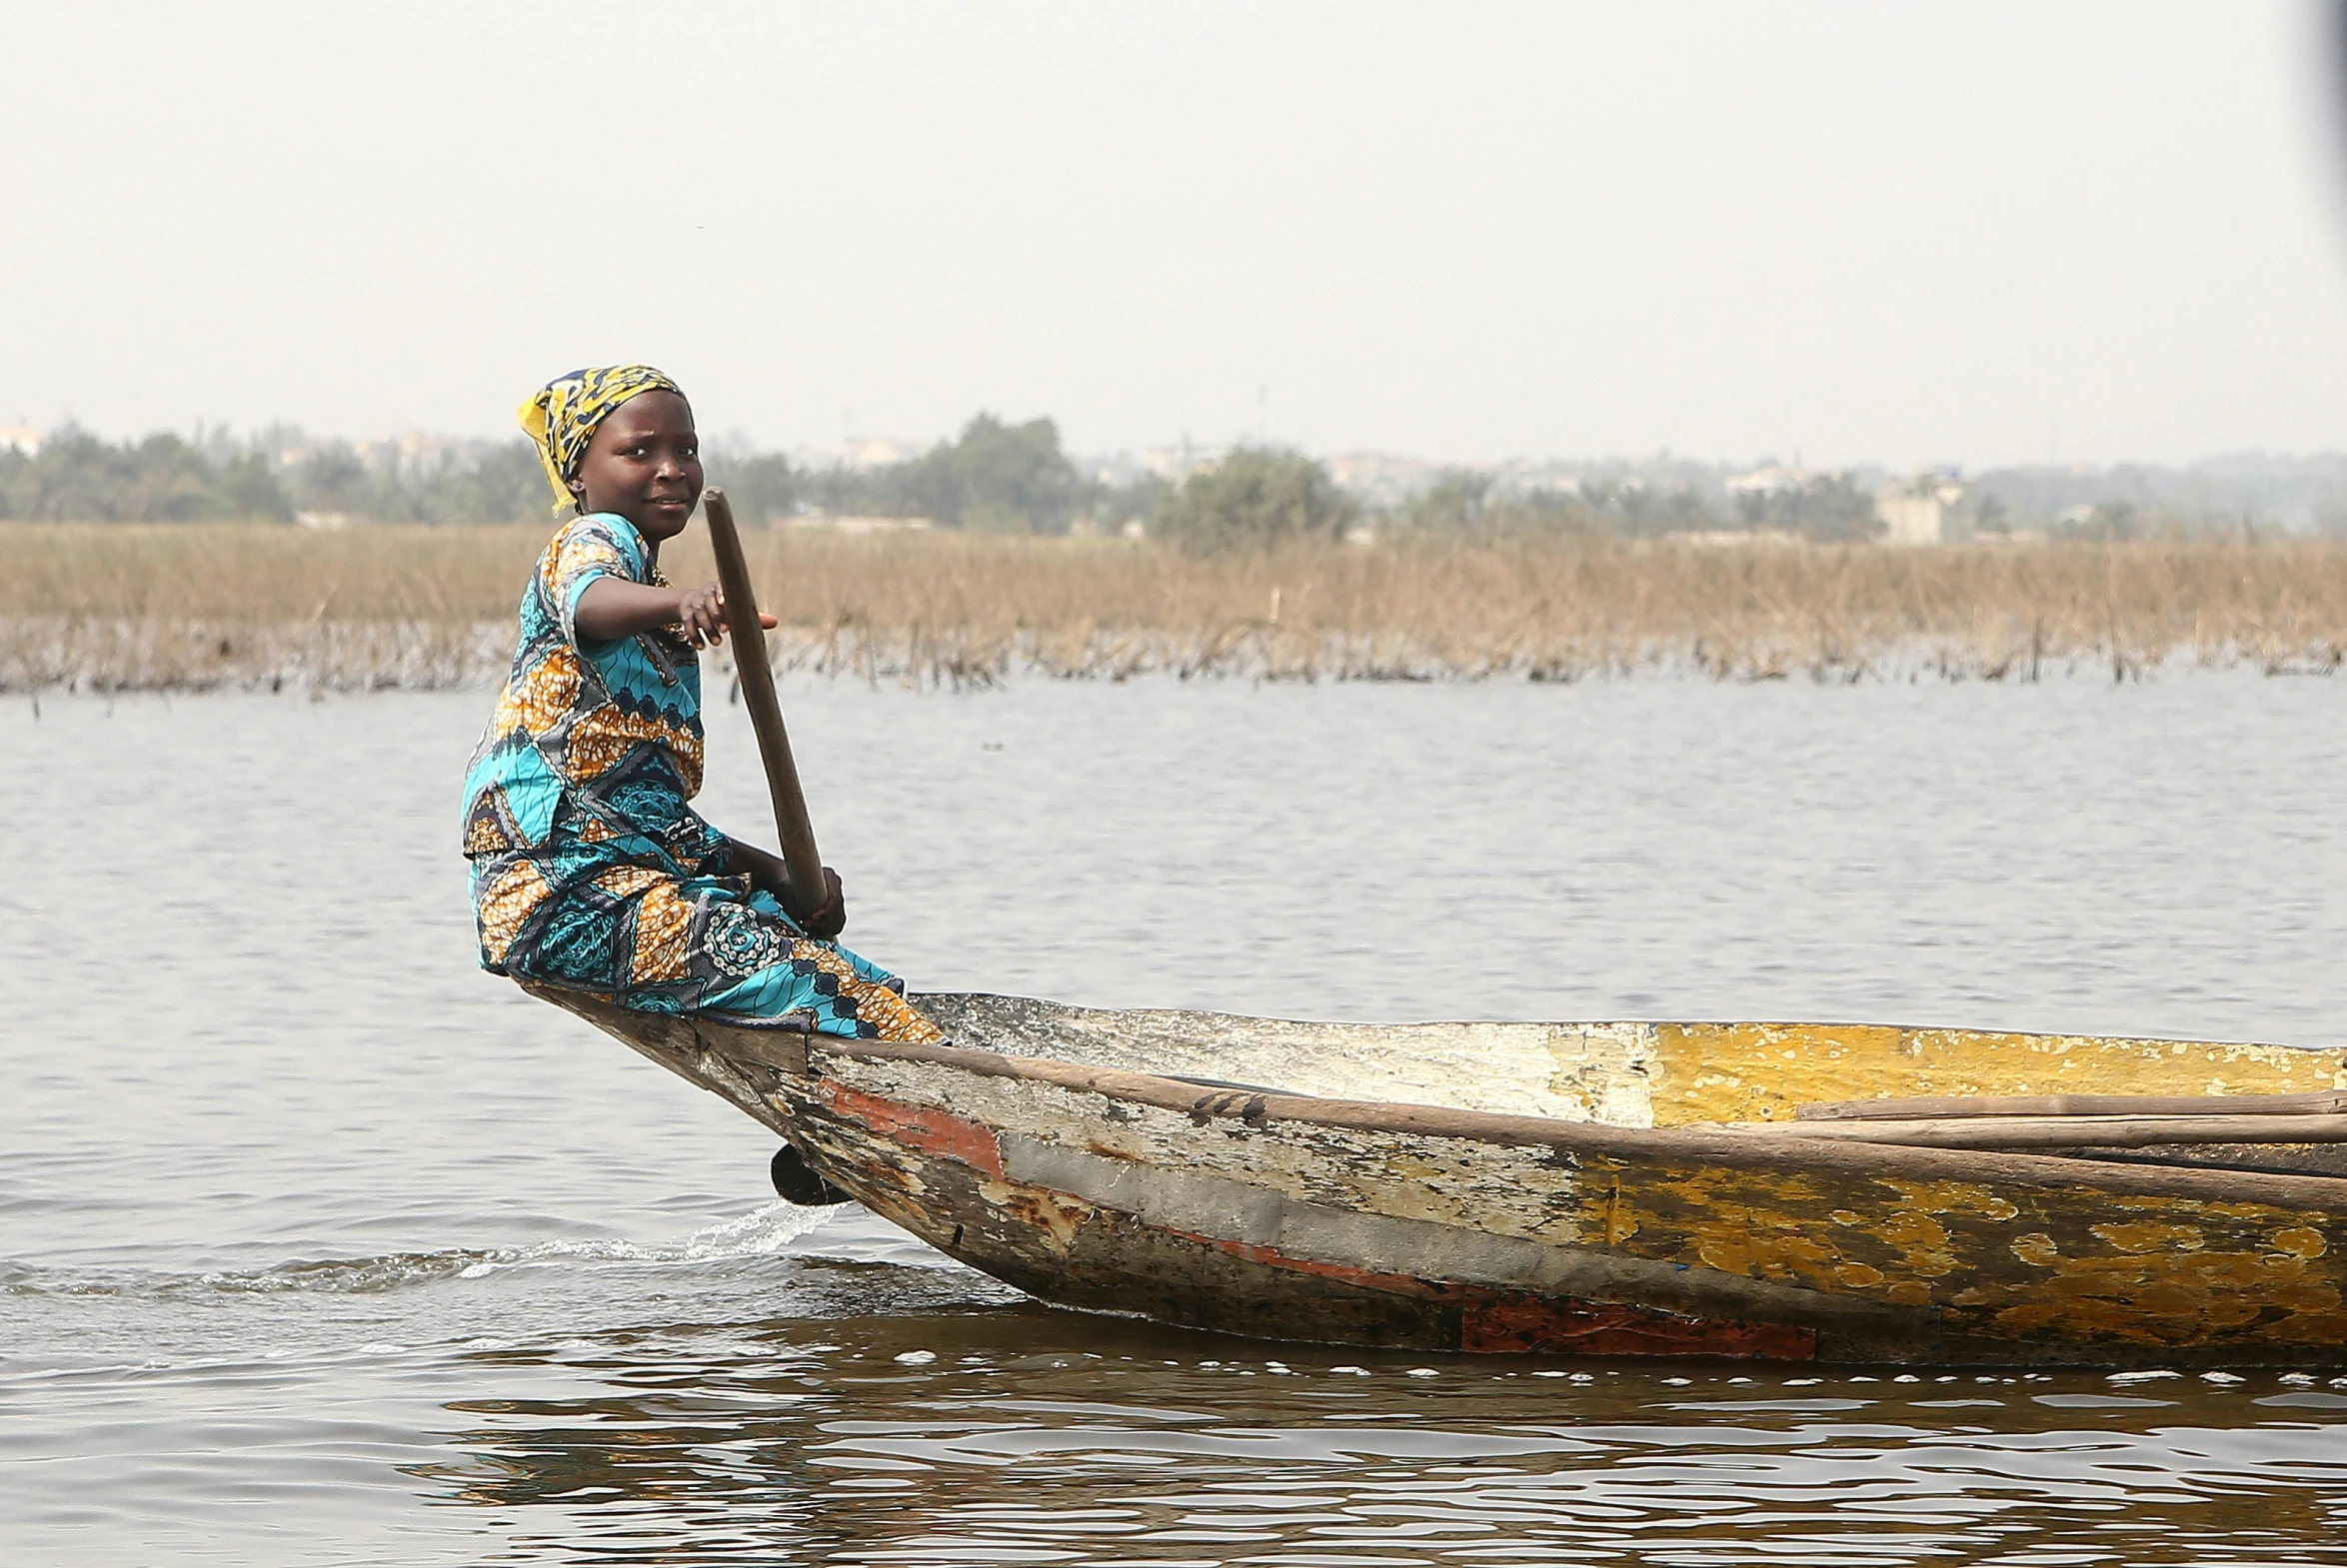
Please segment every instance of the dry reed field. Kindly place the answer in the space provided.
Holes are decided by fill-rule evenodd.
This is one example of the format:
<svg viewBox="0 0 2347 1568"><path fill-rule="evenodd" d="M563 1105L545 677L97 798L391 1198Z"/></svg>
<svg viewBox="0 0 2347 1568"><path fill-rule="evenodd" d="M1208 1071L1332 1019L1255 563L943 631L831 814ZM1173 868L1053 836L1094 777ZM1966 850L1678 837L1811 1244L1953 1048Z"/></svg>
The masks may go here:
<svg viewBox="0 0 2347 1568"><path fill-rule="evenodd" d="M1569 680L1663 670L1726 680L2034 679L2065 672L2131 680L2174 661L2327 674L2347 655L2347 544L2318 541L1889 549L1880 547L1738 548L1613 541L1455 547L1419 541L1193 559L1142 542L921 534L851 537L792 529L754 530L746 541L768 607L785 623L771 639L778 669L957 688L988 687L1020 674L1121 680L1150 673L1282 680ZM327 533L253 526L0 525L0 690L415 689L495 683L510 656L515 604L547 531L529 527L359 528ZM678 582L713 575L698 528L663 563Z"/></svg>

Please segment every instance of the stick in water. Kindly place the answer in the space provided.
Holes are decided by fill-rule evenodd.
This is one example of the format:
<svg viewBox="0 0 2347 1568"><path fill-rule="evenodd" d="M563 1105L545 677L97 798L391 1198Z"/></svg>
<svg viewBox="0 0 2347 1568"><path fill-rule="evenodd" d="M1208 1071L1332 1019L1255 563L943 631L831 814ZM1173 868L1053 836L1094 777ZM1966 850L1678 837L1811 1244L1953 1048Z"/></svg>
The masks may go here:
<svg viewBox="0 0 2347 1568"><path fill-rule="evenodd" d="M778 835L788 872L790 913L802 919L818 910L828 899L822 864L775 689L752 585L730 505L722 490L712 488L704 492L703 503L725 603L725 617L743 697L754 727L771 793Z"/></svg>

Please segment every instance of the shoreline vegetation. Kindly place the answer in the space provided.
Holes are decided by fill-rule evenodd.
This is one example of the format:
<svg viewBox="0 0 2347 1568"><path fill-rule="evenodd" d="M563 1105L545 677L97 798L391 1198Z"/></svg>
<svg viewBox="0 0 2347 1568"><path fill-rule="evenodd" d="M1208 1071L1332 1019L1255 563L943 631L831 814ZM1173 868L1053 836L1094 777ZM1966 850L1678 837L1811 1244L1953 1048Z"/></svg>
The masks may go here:
<svg viewBox="0 0 2347 1568"><path fill-rule="evenodd" d="M1237 499L1288 504L1281 529L1343 528L1349 514L1378 531L1459 536L1601 534L1629 538L1716 531L1760 532L1847 543L1931 529L1940 543L1959 536L2105 540L2281 533L2347 534L2347 454L2232 453L2188 464L2032 465L1895 473L1878 465L1818 471L1768 458L1744 465L1672 456L1524 459L1456 468L1374 451L1316 459L1279 445L1177 446L1084 456L1069 453L1053 418L1015 422L980 412L953 438L927 446L854 438L832 450L760 451L739 437L713 439L705 451L708 481L726 487L743 521L843 517L924 518L939 528L1022 535L1184 533L1204 544L1228 522L1199 516ZM278 423L240 436L217 425L113 444L71 425L45 433L0 426L0 519L31 522L534 523L545 517L546 492L538 456L527 440L405 436L353 443Z"/></svg>
<svg viewBox="0 0 2347 1568"><path fill-rule="evenodd" d="M1706 545L1677 539L1401 540L1365 545L1311 539L1200 554L1144 541L933 532L864 535L775 527L745 531L763 601L784 623L769 639L778 672L958 690L985 689L1019 677L1122 680L1151 675L1283 681L1572 681L1653 673L1732 681L2141 679L2173 663L2329 675L2347 658L2347 541L2266 538L1892 548L1869 544ZM552 525L379 526L320 532L250 524L92 525L0 524L0 691L415 690L495 686L506 673L519 591ZM675 582L714 577L699 529L663 563Z"/></svg>

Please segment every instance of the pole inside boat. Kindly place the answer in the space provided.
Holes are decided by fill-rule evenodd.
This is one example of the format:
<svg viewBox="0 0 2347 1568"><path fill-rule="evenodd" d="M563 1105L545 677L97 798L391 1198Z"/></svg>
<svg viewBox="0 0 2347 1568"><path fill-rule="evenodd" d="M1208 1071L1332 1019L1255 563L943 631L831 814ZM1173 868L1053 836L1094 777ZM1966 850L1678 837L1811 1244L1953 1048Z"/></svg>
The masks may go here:
<svg viewBox="0 0 2347 1568"><path fill-rule="evenodd" d="M2347 1115L2347 1091L2315 1091L2285 1094L2176 1096L2075 1094L2020 1096L1934 1096L1801 1104L1794 1114L1801 1121L1887 1120L1912 1121L1975 1117L2153 1116L2250 1114L2261 1115Z"/></svg>
<svg viewBox="0 0 2347 1568"><path fill-rule="evenodd" d="M1721 1129L1759 1138L1897 1144L1954 1149L2005 1150L2147 1147L2165 1145L2331 1143L2347 1142L2347 1116L2299 1113L2153 1116L1965 1116L1900 1120L1858 1119L1722 1123Z"/></svg>
<svg viewBox="0 0 2347 1568"><path fill-rule="evenodd" d="M752 583L729 502L720 488L705 490L703 502L725 602L727 632L734 639L733 654L745 707L749 711L767 778L779 839L788 872L789 902L793 916L803 918L819 910L828 898L821 857L812 828L774 684Z"/></svg>

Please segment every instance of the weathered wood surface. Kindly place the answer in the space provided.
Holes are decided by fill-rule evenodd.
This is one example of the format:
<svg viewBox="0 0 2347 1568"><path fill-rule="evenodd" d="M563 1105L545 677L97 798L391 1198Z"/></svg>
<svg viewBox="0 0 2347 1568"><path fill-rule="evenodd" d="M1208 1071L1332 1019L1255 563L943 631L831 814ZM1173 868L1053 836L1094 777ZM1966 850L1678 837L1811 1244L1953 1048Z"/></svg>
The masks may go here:
<svg viewBox="0 0 2347 1568"><path fill-rule="evenodd" d="M1966 1117L1993 1117L2255 1115L2347 1115L2347 1093L2318 1092L2270 1095L2249 1094L2177 1096L2081 1094L2077 1095L1893 1098L1801 1105L1797 1109L1798 1120L1921 1120Z"/></svg>
<svg viewBox="0 0 2347 1568"><path fill-rule="evenodd" d="M2253 1044L1861 1025L1786 1023L1679 1023L1652 1025L1657 1066L1653 1097L1656 1122L1791 1120L1802 1104L1882 1098L2086 1095L2225 1096L2347 1091L2347 1051Z"/></svg>
<svg viewBox="0 0 2347 1568"><path fill-rule="evenodd" d="M2149 1144L2136 1148L2099 1148L2053 1151L2074 1158L2100 1161L2291 1173L2347 1178L2347 1143L2283 1143L2243 1144L2211 1142L2188 1144Z"/></svg>
<svg viewBox="0 0 2347 1568"><path fill-rule="evenodd" d="M1205 1089L1165 1076L1170 1067L1216 1065L1185 1045L1208 1025L1155 1034L1149 1072L1103 1060L1118 1034L1154 1024L1003 998L924 998L960 1044L927 1046L814 1038L640 1014L540 991L734 1102L796 1143L816 1171L937 1247L1052 1302L1269 1338L1464 1350L1718 1355L1945 1364L2331 1364L2347 1358L2347 1182L2335 1177L1880 1144L1651 1124L1677 1104L1752 1106L1755 1075L1786 1038L1856 1054L1857 1032L1781 1025L1521 1025L1502 1047L1567 1051L1559 1070L1581 1119L1337 1096ZM2347 1073L2337 1053L2244 1047L2127 1042L2117 1058L2171 1063L2159 1089L2190 1081L2333 1083ZM2100 1044L1984 1035L1987 1082L2043 1091L2018 1066L2034 1060L2057 1082ZM1295 1074L1242 1045L1217 1075L1293 1085L1345 1054L1323 1025L1292 1025L1318 1041ZM1666 1047L1671 1036L1765 1042L1714 1082ZM1913 1084L1911 1031L1885 1031L1890 1088ZM1082 1025L1060 1059L1005 1046L1045 1043L1055 1012ZM1649 1078L1644 1100L1598 1080L1634 1068ZM1784 1115L1827 1074L1795 1069ZM1387 1051L1408 1029L1365 1031ZM1846 1060L1830 1076L1865 1089ZM1262 1040L1278 1028L1235 1019ZM1628 1126L1588 1117L1608 1105ZM1573 1042L1601 1040L1606 1061Z"/></svg>
<svg viewBox="0 0 2347 1568"><path fill-rule="evenodd" d="M1409 1102L1633 1127L1794 1119L1802 1105L1895 1097L1969 1099L1986 1096L2347 1094L2347 1050L2121 1037L2042 1035L1875 1025L1615 1022L1364 1025L1270 1020L1209 1013L1088 1009L1029 999L984 995L932 995L921 999L962 1043L1001 1052L1169 1075L1192 1075L1273 1084L1313 1097Z"/></svg>

